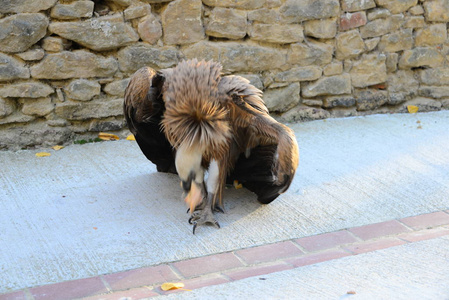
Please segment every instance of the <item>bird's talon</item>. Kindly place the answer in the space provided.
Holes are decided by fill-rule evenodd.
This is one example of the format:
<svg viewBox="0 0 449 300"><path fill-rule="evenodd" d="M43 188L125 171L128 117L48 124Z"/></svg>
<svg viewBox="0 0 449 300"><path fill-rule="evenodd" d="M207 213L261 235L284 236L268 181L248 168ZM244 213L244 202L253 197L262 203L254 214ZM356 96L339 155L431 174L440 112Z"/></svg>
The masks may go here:
<svg viewBox="0 0 449 300"><path fill-rule="evenodd" d="M216 205L213 210L216 212L225 213L224 209L220 205Z"/></svg>

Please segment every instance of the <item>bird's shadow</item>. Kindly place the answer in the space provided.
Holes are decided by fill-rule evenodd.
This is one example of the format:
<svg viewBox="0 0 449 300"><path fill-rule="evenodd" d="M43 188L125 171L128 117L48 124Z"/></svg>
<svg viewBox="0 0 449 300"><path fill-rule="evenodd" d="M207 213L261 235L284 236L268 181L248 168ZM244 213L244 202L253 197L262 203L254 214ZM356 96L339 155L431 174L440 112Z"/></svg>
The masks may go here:
<svg viewBox="0 0 449 300"><path fill-rule="evenodd" d="M178 221L187 223L189 216L184 199L185 195L180 185L179 177L173 174L154 172L121 179L120 185L114 184L108 192L115 196L103 201L109 201L112 206L125 208L132 207L138 215L134 217L145 219L161 219L164 221ZM233 223L257 210L261 205L257 200L256 195L244 188L236 189L232 186L227 186L224 191L223 196L223 203L224 213L215 213L216 218L222 228L229 226ZM122 190L124 186L127 187L126 191Z"/></svg>

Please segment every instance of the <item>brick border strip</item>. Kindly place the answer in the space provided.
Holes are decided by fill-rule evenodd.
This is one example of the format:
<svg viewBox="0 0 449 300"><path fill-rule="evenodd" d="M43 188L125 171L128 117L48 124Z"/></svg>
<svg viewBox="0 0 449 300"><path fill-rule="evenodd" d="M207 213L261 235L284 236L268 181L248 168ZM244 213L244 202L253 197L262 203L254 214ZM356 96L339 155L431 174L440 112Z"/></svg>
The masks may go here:
<svg viewBox="0 0 449 300"><path fill-rule="evenodd" d="M341 230L339 231L280 242L175 262L111 274L30 288L6 294L0 295L0 300L21 299L31 300L52 299L75 299L96 300L103 299L108 300L126 297L137 299L182 292L183 290L162 291L159 286L165 282L175 281L185 283L185 289L191 290L203 287L225 283L255 276L261 276L276 272L340 258L378 250L414 242L436 238L442 236L449 235L449 210L426 214Z"/></svg>

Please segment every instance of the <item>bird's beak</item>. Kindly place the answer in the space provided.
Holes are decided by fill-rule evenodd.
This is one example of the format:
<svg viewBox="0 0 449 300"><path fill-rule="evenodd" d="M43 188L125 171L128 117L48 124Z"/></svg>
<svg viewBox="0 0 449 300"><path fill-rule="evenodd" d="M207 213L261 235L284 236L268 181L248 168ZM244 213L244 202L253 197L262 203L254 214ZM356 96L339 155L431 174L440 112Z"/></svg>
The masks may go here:
<svg viewBox="0 0 449 300"><path fill-rule="evenodd" d="M190 213L192 214L197 206L202 202L203 197L201 188L194 180L191 185L190 190L187 195L185 199L185 201L189 207L190 209Z"/></svg>

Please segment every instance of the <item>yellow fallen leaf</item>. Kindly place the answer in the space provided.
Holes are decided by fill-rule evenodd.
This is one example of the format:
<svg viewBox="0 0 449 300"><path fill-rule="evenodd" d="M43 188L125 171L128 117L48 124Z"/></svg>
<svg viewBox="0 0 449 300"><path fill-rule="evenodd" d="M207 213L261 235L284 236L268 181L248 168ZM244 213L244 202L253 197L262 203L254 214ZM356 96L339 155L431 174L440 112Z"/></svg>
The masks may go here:
<svg viewBox="0 0 449 300"><path fill-rule="evenodd" d="M162 284L161 287L162 290L165 291L176 289L182 289L184 286L184 284L180 282L176 283L167 282L167 283Z"/></svg>
<svg viewBox="0 0 449 300"><path fill-rule="evenodd" d="M52 149L54 149L56 151L60 150L64 148L64 146L56 145L57 146L53 146Z"/></svg>
<svg viewBox="0 0 449 300"><path fill-rule="evenodd" d="M126 140L135 141L136 140L134 135L132 134L131 134L127 136Z"/></svg>
<svg viewBox="0 0 449 300"><path fill-rule="evenodd" d="M102 140L110 141L113 140L119 140L119 137L116 135L108 133L100 132L98 135L98 137Z"/></svg>
<svg viewBox="0 0 449 300"><path fill-rule="evenodd" d="M233 184L235 189L241 189L243 187L241 183L238 182L238 180L234 180Z"/></svg>
<svg viewBox="0 0 449 300"><path fill-rule="evenodd" d="M419 109L417 106L412 105L408 105L407 108L408 112L412 114L415 113L417 113Z"/></svg>
<svg viewBox="0 0 449 300"><path fill-rule="evenodd" d="M38 152L40 153L36 153L35 156L38 157L47 157L51 155L50 153L46 152Z"/></svg>

